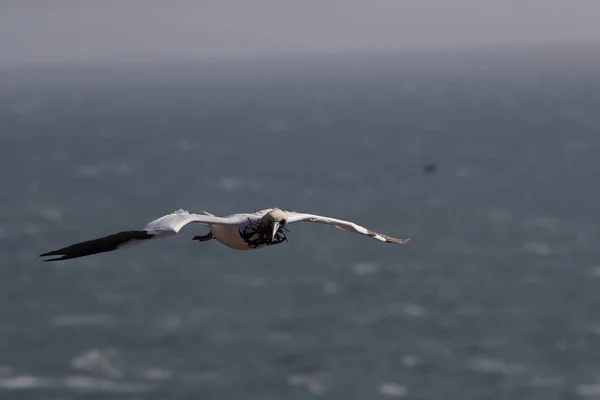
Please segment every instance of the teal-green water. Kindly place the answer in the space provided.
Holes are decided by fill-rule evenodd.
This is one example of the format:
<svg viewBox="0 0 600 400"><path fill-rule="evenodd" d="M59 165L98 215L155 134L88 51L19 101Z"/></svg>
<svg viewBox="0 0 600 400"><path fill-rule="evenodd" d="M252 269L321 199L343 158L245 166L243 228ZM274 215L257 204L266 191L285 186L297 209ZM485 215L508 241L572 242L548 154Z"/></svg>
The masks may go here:
<svg viewBox="0 0 600 400"><path fill-rule="evenodd" d="M0 91L0 399L371 399L378 398L441 399L571 399L600 397L600 285L599 215L600 74L589 69L496 66L481 60L481 69L405 68L402 61L372 73L365 69L320 79L318 67L303 79L298 73L258 79L153 79L94 79L9 79ZM198 244L190 238L206 231L201 226L188 226L175 237L126 250L60 263L42 263L36 255L71 243L127 229L142 228L148 221L180 208L220 215L276 207L348 219L390 235L413 237L408 246L392 246L322 225L301 224L290 226L289 243L253 252L235 252L214 242ZM422 167L433 161L439 169L426 175Z"/></svg>

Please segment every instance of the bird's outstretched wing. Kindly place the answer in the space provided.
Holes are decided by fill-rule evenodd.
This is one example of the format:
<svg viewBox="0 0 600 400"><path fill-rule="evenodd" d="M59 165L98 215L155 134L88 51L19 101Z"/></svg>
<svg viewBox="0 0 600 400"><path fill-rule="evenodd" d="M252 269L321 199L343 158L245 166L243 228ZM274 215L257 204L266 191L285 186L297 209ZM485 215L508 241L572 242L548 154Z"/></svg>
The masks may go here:
<svg viewBox="0 0 600 400"><path fill-rule="evenodd" d="M78 243L56 250L41 254L40 257L51 256L61 256L43 261L54 261L71 259L119 249L136 245L152 239L168 237L177 234L181 228L190 223L199 223L207 225L215 224L224 225L237 225L247 220L248 216L244 214L236 214L225 217L217 217L209 213L197 214L189 213L183 210L179 210L159 218L147 224L144 229L138 230L132 230L120 232L99 238Z"/></svg>
<svg viewBox="0 0 600 400"><path fill-rule="evenodd" d="M407 244L410 240L410 238L396 238L380 233L371 230L356 224L352 222L328 217L291 211L287 211L288 217L287 224L303 221L319 223L333 225L339 229L357 233L368 236L380 241L388 243Z"/></svg>

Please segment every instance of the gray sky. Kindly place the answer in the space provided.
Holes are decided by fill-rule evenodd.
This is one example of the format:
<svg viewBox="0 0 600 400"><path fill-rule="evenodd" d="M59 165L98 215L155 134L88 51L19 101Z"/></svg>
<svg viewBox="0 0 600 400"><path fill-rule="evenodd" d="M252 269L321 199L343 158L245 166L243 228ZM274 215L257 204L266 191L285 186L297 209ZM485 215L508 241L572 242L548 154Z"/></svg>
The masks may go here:
<svg viewBox="0 0 600 400"><path fill-rule="evenodd" d="M96 0L0 0L0 66L47 62L68 62L183 60L230 56L250 56L305 53L372 51L427 47L467 46L476 44L572 41L600 41L600 0L292 0Z"/></svg>

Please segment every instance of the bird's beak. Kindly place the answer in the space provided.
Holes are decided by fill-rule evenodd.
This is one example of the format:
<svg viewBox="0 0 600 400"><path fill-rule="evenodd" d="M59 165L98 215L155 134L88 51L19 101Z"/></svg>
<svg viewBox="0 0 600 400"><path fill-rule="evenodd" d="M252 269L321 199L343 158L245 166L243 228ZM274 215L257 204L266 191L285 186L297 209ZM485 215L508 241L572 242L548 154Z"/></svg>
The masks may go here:
<svg viewBox="0 0 600 400"><path fill-rule="evenodd" d="M273 222L272 240L274 240L277 232L280 226L280 223L278 222Z"/></svg>

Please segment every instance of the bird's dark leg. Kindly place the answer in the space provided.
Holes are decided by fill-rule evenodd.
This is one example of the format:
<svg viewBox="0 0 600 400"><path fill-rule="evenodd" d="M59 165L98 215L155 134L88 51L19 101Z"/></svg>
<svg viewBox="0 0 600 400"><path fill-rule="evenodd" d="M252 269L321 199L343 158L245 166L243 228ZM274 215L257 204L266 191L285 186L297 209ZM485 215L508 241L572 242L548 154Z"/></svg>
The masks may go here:
<svg viewBox="0 0 600 400"><path fill-rule="evenodd" d="M211 231L208 234L200 236L201 235L198 235L193 237L193 240L198 240L196 241L202 242L210 240L214 238L214 236Z"/></svg>

